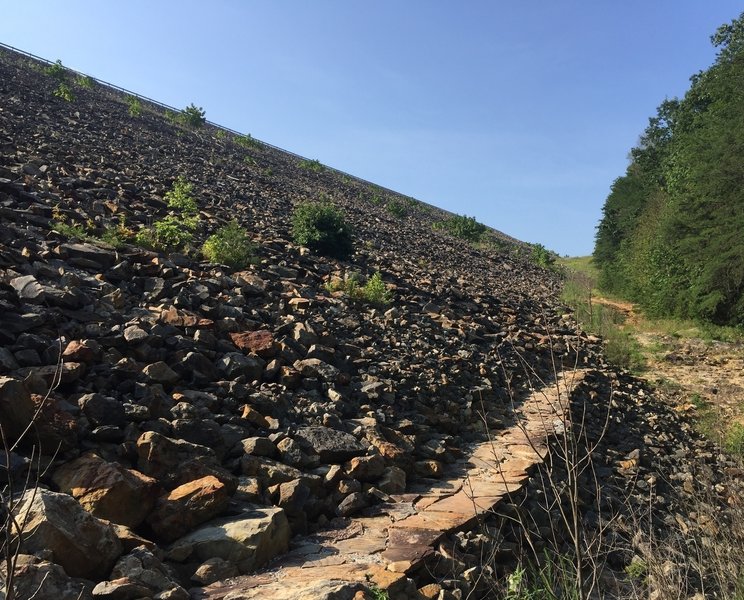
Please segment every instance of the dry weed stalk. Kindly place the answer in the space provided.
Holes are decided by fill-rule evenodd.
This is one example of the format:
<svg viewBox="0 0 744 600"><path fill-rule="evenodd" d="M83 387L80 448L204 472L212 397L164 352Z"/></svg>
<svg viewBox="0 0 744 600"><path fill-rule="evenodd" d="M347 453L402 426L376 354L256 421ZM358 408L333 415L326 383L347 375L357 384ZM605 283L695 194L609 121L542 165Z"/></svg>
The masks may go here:
<svg viewBox="0 0 744 600"><path fill-rule="evenodd" d="M28 424L12 444L0 423L0 432L6 480L0 491L0 521L1 533L0 552L3 562L3 569L0 569L0 590L4 590L4 600L17 600L16 583L17 565L28 522L28 511L18 519L17 511L26 493L32 489L32 503L39 488L40 479L44 474L41 462L42 453L41 442L37 433L35 442L31 447L31 454L26 465L27 469L20 486L16 485L16 475L13 471L13 460L14 454L26 437L31 433L50 398L61 382L63 361L62 356L61 337L59 341L57 362L52 381L43 397L38 403ZM48 572L42 580L31 598L38 594L46 579ZM59 445L53 454L53 458L59 450ZM34 463L36 473L32 478Z"/></svg>
<svg viewBox="0 0 744 600"><path fill-rule="evenodd" d="M552 600L563 598L586 599L600 595L600 582L605 570L606 556L611 549L606 541L613 538L608 535L616 519L614 514L608 514L602 494L602 486L595 468L595 453L609 427L612 390L603 407L602 422L590 424L586 401L572 404L572 397L581 383L583 372L578 366L578 352L568 371L558 367L552 343L552 336L548 336L551 346L552 383L545 382L516 348L530 393L543 395L544 407L539 412L542 436L550 441L547 453L535 477L541 515L535 515L525 510L517 510L509 514L497 510L497 514L516 525L529 556L527 561L536 577L541 598ZM514 390L505 372L508 394L518 427L537 456L543 456L544 452L536 444L519 412ZM527 598L522 589L525 567L521 563L516 572L520 576L511 580L506 595L510 598ZM596 527L587 527L584 517L589 511L594 512ZM541 526L539 516L548 515L548 527Z"/></svg>

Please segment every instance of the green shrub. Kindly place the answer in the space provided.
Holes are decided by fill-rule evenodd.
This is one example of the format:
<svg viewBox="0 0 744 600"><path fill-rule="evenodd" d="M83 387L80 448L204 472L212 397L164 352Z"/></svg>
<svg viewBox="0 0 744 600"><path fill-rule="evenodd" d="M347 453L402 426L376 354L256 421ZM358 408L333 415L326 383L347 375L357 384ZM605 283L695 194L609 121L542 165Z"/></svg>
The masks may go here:
<svg viewBox="0 0 744 600"><path fill-rule="evenodd" d="M75 79L75 84L81 87L88 89L92 89L93 85L93 80L90 76L84 75L78 75Z"/></svg>
<svg viewBox="0 0 744 600"><path fill-rule="evenodd" d="M125 243L130 241L135 237L135 233L127 226L124 214L120 214L120 215L117 225L108 225L101 236L101 240L115 248L119 248Z"/></svg>
<svg viewBox="0 0 744 600"><path fill-rule="evenodd" d="M164 195L170 209L178 212L178 214L170 214L154 223L151 227L145 227L138 231L134 239L137 244L152 248L169 251L180 250L192 241L194 231L198 224L198 206L192 195L193 187L182 177L178 177L174 182L171 189Z"/></svg>
<svg viewBox="0 0 744 600"><path fill-rule="evenodd" d="M74 95L70 87L66 83L62 82L58 86L53 92L54 96L62 99L68 102L74 101Z"/></svg>
<svg viewBox="0 0 744 600"><path fill-rule="evenodd" d="M734 422L728 429L725 435L724 444L727 451L740 456L744 456L744 425Z"/></svg>
<svg viewBox="0 0 744 600"><path fill-rule="evenodd" d="M237 220L233 220L229 224L222 227L207 239L202 248L202 252L209 262L224 264L236 268L242 268L250 263L254 254L254 248L245 229L238 224Z"/></svg>
<svg viewBox="0 0 744 600"><path fill-rule="evenodd" d="M82 240L87 240L89 237L85 229L82 225L63 222L52 222L52 228L53 230L69 238L76 238Z"/></svg>
<svg viewBox="0 0 744 600"><path fill-rule="evenodd" d="M135 240L138 244L151 248L169 251L177 250L181 249L193 240L193 231L196 227L197 221L195 217L191 218L185 218L174 215L168 215L154 223L152 227L146 227L137 232Z"/></svg>
<svg viewBox="0 0 744 600"><path fill-rule="evenodd" d="M185 215L195 215L198 211L197 203L193 197L193 186L184 177L178 177L174 182L171 189L165 195L165 199L169 208L176 210Z"/></svg>
<svg viewBox="0 0 744 600"><path fill-rule="evenodd" d="M352 253L353 247L352 232L350 226L346 223L343 212L338 208L327 202L309 202L298 205L292 215L293 237L296 243L306 246L319 254L342 259L347 257Z"/></svg>
<svg viewBox="0 0 744 600"><path fill-rule="evenodd" d="M410 207L406 203L393 199L386 204L386 210L392 215L398 218L403 218L407 216L410 212Z"/></svg>
<svg viewBox="0 0 744 600"><path fill-rule="evenodd" d="M381 276L380 272L375 272L373 275L362 288L363 299L367 302L374 305L388 305L392 300L392 294L387 288Z"/></svg>
<svg viewBox="0 0 744 600"><path fill-rule="evenodd" d="M530 260L534 263L544 268L550 269L555 268L556 254L548 250L541 244L531 244L532 250L531 248Z"/></svg>
<svg viewBox="0 0 744 600"><path fill-rule="evenodd" d="M62 64L61 60L57 60L55 63L49 66L44 69L44 73L60 81L64 81L67 75L67 70Z"/></svg>
<svg viewBox="0 0 744 600"><path fill-rule="evenodd" d="M444 220L435 224L435 228L444 230L453 236L473 242L478 242L487 229L485 225L479 222L473 217L469 217L462 215L454 215Z"/></svg>
<svg viewBox="0 0 744 600"><path fill-rule="evenodd" d="M201 107L197 107L192 103L183 110L178 117L179 122L190 127L197 128L201 127L206 123L205 112Z"/></svg>
<svg viewBox="0 0 744 600"><path fill-rule="evenodd" d="M303 169L312 171L316 173L320 173L324 171L325 167L319 160L315 159L311 160L305 159L300 162L299 166Z"/></svg>
<svg viewBox="0 0 744 600"><path fill-rule="evenodd" d="M239 145L246 148L256 148L260 147L261 143L254 138L249 134L241 136L237 136L234 138L234 142Z"/></svg>
<svg viewBox="0 0 744 600"><path fill-rule="evenodd" d="M129 116L136 117L140 116L142 111L142 107L141 103L137 97L131 95L127 95L126 100L128 107Z"/></svg>
<svg viewBox="0 0 744 600"><path fill-rule="evenodd" d="M326 285L326 289L331 292L341 291L354 300L378 306L384 306L392 303L392 293L387 288L379 272L375 272L367 281L364 285L361 285L359 274L354 273L343 280L338 279Z"/></svg>

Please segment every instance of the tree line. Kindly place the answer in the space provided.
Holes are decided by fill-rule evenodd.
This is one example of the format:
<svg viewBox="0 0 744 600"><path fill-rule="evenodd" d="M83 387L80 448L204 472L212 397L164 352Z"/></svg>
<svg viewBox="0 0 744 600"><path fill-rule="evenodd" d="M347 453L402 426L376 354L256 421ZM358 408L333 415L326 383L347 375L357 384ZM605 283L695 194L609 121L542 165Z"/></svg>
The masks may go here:
<svg viewBox="0 0 744 600"><path fill-rule="evenodd" d="M650 315L692 318L732 325L744 324L744 16L744 12L735 20L719 28L710 39L718 51L714 65L692 77L690 87L682 99L664 100L630 154L630 163L625 174L615 180L603 208L603 215L597 229L594 260L600 270L600 289L634 300Z"/></svg>

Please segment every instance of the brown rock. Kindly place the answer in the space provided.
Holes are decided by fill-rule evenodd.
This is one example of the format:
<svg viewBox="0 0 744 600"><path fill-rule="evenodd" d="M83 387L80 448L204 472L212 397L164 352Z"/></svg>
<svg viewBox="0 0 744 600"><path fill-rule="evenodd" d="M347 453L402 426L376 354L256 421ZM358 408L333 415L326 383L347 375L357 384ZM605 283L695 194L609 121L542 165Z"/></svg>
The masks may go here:
<svg viewBox="0 0 744 600"><path fill-rule="evenodd" d="M208 465L217 467L215 454L210 448L180 440L172 439L155 432L150 431L142 434L136 443L139 459L138 464L141 471L164 482L169 483L177 480L182 471L188 470L188 464L200 460Z"/></svg>
<svg viewBox="0 0 744 600"><path fill-rule="evenodd" d="M144 367L143 372L148 378L151 381L158 383L169 383L171 384L177 382L181 377L163 361L158 361Z"/></svg>
<svg viewBox="0 0 744 600"><path fill-rule="evenodd" d="M131 527L135 527L141 524L154 506L158 485L156 480L132 469L128 469L116 463L107 462L95 454L87 454L67 463L55 471L52 479L61 491L73 495L84 509L100 518Z"/></svg>
<svg viewBox="0 0 744 600"><path fill-rule="evenodd" d="M26 492L14 512L17 522L26 521L21 547L23 552L32 553L42 551L50 551L56 564L61 565L69 576L98 580L107 576L114 563L123 550L111 524L100 520L84 510L71 496L42 489L33 489Z"/></svg>
<svg viewBox="0 0 744 600"><path fill-rule="evenodd" d="M347 475L352 478L364 482L373 482L383 475L385 468L385 461L381 455L365 456L355 457L350 460L346 467Z"/></svg>
<svg viewBox="0 0 744 600"><path fill-rule="evenodd" d="M259 427L263 428L268 429L270 425L268 420L260 413L250 405L246 404L243 408L241 417L251 423Z"/></svg>
<svg viewBox="0 0 744 600"><path fill-rule="evenodd" d="M229 501L229 497L226 486L214 476L207 476L178 487L159 499L155 508L148 520L153 530L164 541L171 542L184 535L198 525L220 514L226 507Z"/></svg>
<svg viewBox="0 0 744 600"><path fill-rule="evenodd" d="M236 347L244 351L251 352L264 359L269 359L274 357L277 352L277 345L271 332L264 330L257 331L234 333L230 333L231 338Z"/></svg>
<svg viewBox="0 0 744 600"><path fill-rule="evenodd" d="M101 353L100 345L94 340L72 340L64 350L62 355L64 359L75 362L90 364L94 362L100 357Z"/></svg>

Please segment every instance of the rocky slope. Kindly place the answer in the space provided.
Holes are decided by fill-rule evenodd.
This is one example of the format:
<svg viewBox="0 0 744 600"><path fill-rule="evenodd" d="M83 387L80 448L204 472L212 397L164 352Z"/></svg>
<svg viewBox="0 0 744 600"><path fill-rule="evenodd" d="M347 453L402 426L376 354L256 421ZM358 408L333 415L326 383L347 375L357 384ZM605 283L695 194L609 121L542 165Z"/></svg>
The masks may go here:
<svg viewBox="0 0 744 600"><path fill-rule="evenodd" d="M191 129L172 123L158 107L146 105L140 116L130 116L125 96L98 84L73 86L74 101L53 95L58 82L33 61L3 50L0 55L0 423L8 452L5 501L12 514L25 516L21 538L17 585L22 596L41 586L39 597L188 598L187 588L253 572L287 550L293 537L344 526L348 520L421 485L433 485L477 442L505 427L533 383L552 380L556 363L602 368L599 341L581 334L556 302L557 278L519 257L519 243L492 231L500 246L480 250L431 228L443 213L329 169L307 170L298 158L262 144L247 147L215 128ZM241 271L205 262L197 252L166 255L126 244L116 249L95 240L121 219L134 231L167 214L164 196L178 176L192 183L200 212L194 247L233 217L250 231L256 244L257 263ZM355 253L347 262L316 256L290 241L290 215L296 203L326 197L342 208L356 231ZM354 271L365 277L379 271L394 299L388 307L374 307L328 291L327 284ZM401 219L386 212L380 202L406 201L410 213ZM59 223L83 227L85 241L53 231ZM607 462L625 457L608 451Z"/></svg>

